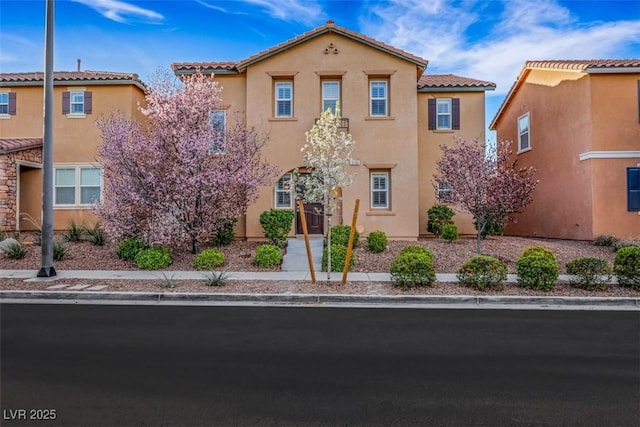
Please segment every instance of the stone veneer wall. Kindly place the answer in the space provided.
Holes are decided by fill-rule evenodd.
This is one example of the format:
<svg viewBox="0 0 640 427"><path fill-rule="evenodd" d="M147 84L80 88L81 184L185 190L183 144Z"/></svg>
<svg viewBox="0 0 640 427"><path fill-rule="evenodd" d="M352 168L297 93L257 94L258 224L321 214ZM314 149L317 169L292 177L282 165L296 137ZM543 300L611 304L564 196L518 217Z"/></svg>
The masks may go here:
<svg viewBox="0 0 640 427"><path fill-rule="evenodd" d="M0 154L0 231L15 231L17 220L17 194L18 172L17 161L27 161L38 164L42 164L42 149L39 147L30 149L2 154Z"/></svg>

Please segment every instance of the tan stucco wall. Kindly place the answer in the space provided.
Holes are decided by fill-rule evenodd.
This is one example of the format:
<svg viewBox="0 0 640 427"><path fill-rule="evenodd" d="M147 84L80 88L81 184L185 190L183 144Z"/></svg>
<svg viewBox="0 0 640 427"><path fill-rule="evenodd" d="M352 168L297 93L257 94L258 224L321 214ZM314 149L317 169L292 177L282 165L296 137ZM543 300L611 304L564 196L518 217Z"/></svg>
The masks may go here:
<svg viewBox="0 0 640 427"><path fill-rule="evenodd" d="M580 154L595 151L640 150L640 128L638 124L637 75L591 75L583 73L540 70L532 70L505 110L496 127L499 139L510 139L517 143L517 118L526 112L530 112L530 132L531 150L517 155L520 167L532 165L537 169L536 177L540 180L533 203L527 207L523 214L517 215L518 223L508 225L507 234L589 240L600 234L611 234L619 236L637 235L640 219L636 213L626 212L626 166L634 166L640 159L609 160L605 159L580 160Z"/></svg>
<svg viewBox="0 0 640 427"><path fill-rule="evenodd" d="M466 140L477 139L483 143L486 137L485 126L485 92L434 92L432 93L418 93L418 137L419 159L419 224L420 234L427 234L427 224L428 220L427 211L434 205L438 203L433 185L433 176L436 171L436 164L442 153L440 145L453 145L455 136ZM449 131L428 130L428 98L460 98L460 129ZM453 205L449 206L457 212L453 219L458 228L459 234L476 234L472 216Z"/></svg>

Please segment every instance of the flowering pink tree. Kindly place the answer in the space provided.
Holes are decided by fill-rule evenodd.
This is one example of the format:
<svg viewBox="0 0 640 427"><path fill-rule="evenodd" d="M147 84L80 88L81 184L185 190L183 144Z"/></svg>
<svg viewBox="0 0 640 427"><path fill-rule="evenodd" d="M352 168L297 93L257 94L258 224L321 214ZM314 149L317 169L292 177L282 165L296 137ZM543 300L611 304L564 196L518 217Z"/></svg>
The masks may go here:
<svg viewBox="0 0 640 427"><path fill-rule="evenodd" d="M533 192L538 182L534 178L535 170L531 168L518 168L510 149L511 141L500 141L497 145L495 156L488 156L484 145L477 140L467 141L456 137L454 146L440 146L443 154L436 166L437 173L434 177L436 182L447 183L450 189L450 201L473 215L477 232L477 252L481 253L482 235L489 223L498 218L511 219L510 215L518 212L533 200Z"/></svg>
<svg viewBox="0 0 640 427"><path fill-rule="evenodd" d="M103 166L104 200L98 207L97 211L110 235L116 237L139 235L147 241L175 245L189 241L193 253L199 252L203 238L221 229L229 218L236 218L245 213L248 205L256 201L259 187L270 184L279 172L262 159L261 150L267 140L252 129L248 129L242 115L236 113L231 126L227 126L226 113L220 109L220 88L213 78L199 74L183 78L182 85L167 73L158 75L153 87L146 95L147 108L140 109L148 119L143 123L117 115L101 118L97 124L102 133L102 141L98 148L99 160Z"/></svg>

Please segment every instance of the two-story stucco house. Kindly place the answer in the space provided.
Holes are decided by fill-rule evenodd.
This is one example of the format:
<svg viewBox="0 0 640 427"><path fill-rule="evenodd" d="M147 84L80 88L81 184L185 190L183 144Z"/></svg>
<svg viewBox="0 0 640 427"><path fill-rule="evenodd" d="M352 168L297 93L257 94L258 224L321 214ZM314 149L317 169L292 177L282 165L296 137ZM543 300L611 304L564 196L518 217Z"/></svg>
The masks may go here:
<svg viewBox="0 0 640 427"><path fill-rule="evenodd" d="M172 67L177 76L199 72L213 74L222 87L222 109L214 113L220 122L233 119L235 111L244 113L248 124L268 134L269 140L265 153L267 160L281 169L282 174L272 187L263 189L257 202L249 207L246 217L239 221L236 231L237 235L251 239L263 238L263 232L258 219L261 212L271 209L296 209L295 183L291 182L294 169L303 167L302 147L305 141L305 134L324 110L340 103L344 130L351 134L356 144L349 172L357 172L357 178L352 186L338 190L342 197L342 205L335 223L350 223L356 198L360 199L359 224L365 233L376 230L385 231L389 237L397 239L415 239L426 232L427 210L437 202L432 180L441 144L452 144L454 136L485 140L485 91L495 89L494 83L450 75L426 75L427 60L329 22L322 26L243 60L234 62L174 63ZM310 212L307 220L313 233L323 233L326 223ZM455 217L462 233L474 233L471 218L460 214ZM301 233L299 220L291 234Z"/></svg>
<svg viewBox="0 0 640 427"><path fill-rule="evenodd" d="M615 235L620 238L640 238L640 59L618 60L573 60L527 61L492 122L490 128L497 131L498 138L517 142L518 165L536 167L539 184L534 194L535 199L517 218L517 222L508 226L506 233L516 235L589 240L603 234Z"/></svg>
<svg viewBox="0 0 640 427"><path fill-rule="evenodd" d="M138 103L144 101L144 86L137 75L108 72L76 71L76 72L54 72L54 124L53 147L54 179L53 197L54 205L54 228L59 230L67 228L71 220L89 225L97 221L92 212L93 202L102 198L102 183L100 165L96 163L97 147L101 137L95 122L101 115L119 111L127 117L143 118L138 109ZM0 231L33 230L35 225L27 219L32 218L38 225L41 220L42 190L43 96L44 74L40 72L27 73L0 73Z"/></svg>

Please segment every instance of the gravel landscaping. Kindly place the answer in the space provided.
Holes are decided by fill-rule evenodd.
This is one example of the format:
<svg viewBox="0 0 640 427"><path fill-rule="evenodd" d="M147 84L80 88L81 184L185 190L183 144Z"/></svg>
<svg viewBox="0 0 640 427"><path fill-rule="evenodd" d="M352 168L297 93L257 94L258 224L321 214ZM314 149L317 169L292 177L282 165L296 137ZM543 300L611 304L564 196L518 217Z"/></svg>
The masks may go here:
<svg viewBox="0 0 640 427"><path fill-rule="evenodd" d="M572 296L626 296L640 297L640 292L612 284L607 290L593 292L576 289L565 283L559 283L553 291L546 292L524 289L514 284L505 284L503 290L484 292L479 292L456 283L437 283L432 287L403 291L386 282L350 282L343 286L338 283L320 282L315 286L309 282L242 281L230 279L225 287L210 287L202 280L174 281L166 271L193 270L194 255L190 254L188 248L173 251L173 264L168 268L157 272L158 280L91 280L64 280L65 284L107 285L109 291L215 292L244 293L249 292L272 293L314 293L379 294L470 295L478 294ZM356 264L352 271L359 272L389 272L390 263L406 245L421 245L435 253L435 265L437 273L455 273L463 263L475 254L475 237L468 237L452 243L434 238L421 238L417 242L390 241L386 250L379 254L370 253L363 238L354 252ZM590 256L604 259L612 266L614 254L611 248L594 246L591 242L496 236L487 238L483 243L483 253L500 259L507 264L510 273L515 273L515 262L526 247L537 245L544 246L554 251L560 266L560 273L564 275L566 262L577 257ZM113 241L103 246L95 246L89 242L69 243L69 251L63 260L53 264L57 270L137 270L135 264L118 259L115 254L117 246ZM256 267L252 262L256 247L263 243L237 240L230 245L220 248L225 254L225 261L221 269L228 272L245 271L276 271L280 268L266 269ZM0 269L20 269L37 270L40 266L40 248L32 243L24 259L12 260L0 254ZM0 279L0 289L47 289L53 282L25 282L20 279ZM35 236L23 234L22 238L28 242L34 242ZM176 287L165 287L169 282ZM324 278L324 273L317 278Z"/></svg>

